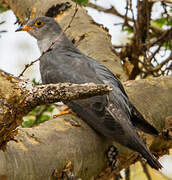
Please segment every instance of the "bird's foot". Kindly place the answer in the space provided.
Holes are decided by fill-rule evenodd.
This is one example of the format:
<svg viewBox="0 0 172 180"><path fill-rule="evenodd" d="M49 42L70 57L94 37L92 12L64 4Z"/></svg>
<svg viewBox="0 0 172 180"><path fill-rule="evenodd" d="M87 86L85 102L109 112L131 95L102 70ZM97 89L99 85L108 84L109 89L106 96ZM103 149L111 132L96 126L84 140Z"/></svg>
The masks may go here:
<svg viewBox="0 0 172 180"><path fill-rule="evenodd" d="M117 167L117 161L118 151L116 147L112 145L108 148L108 149L106 153L106 154L108 161L108 167L109 165L112 169L112 171L116 169Z"/></svg>
<svg viewBox="0 0 172 180"><path fill-rule="evenodd" d="M64 109L64 110L54 115L53 118L54 118L67 114L73 113L72 110L67 107Z"/></svg>

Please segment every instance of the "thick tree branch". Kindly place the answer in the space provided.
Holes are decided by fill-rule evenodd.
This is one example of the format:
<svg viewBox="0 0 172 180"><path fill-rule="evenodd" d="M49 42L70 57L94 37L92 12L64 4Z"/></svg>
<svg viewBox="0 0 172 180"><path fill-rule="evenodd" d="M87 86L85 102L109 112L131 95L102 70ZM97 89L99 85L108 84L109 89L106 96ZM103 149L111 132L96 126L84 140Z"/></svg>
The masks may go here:
<svg viewBox="0 0 172 180"><path fill-rule="evenodd" d="M0 176L7 177L10 179L51 179L54 169L61 170L64 166L66 160L71 160L74 167L74 174L84 179L89 179L93 176L96 177L106 166L105 153L107 146L111 143L99 135L82 121L73 115L67 115L60 118L54 119L33 128L18 128L19 133L15 137L15 141L10 141L5 152L0 151ZM164 128L167 130L166 139L154 139L147 135L141 134L155 155L159 156L165 153L172 147L172 143L167 133L171 131L172 113L172 77L164 77L162 78L151 79L140 81L135 81L127 82L125 87L133 104L138 108L148 121L154 125L161 133ZM126 76L122 69L120 61L111 51L111 44L107 31L93 23L91 19L81 7L68 33L69 38L76 42L81 39L78 47L86 54L100 60L114 72L121 76L122 74L122 79L126 79ZM20 87L18 87L18 79L9 76L2 73L0 77L0 92L3 94L0 98L0 103L4 108L0 108L0 119L4 118L0 123L0 131L2 138L3 145L15 135L15 130L21 122L22 116L29 111L27 108L32 101L32 85L20 83ZM64 28L69 23L69 17L74 13L74 7L72 2L68 3L64 0L51 0L48 4L46 0L5 0L22 22L26 21L29 16L31 11L35 8L35 16L45 15L48 11L50 14L57 11L57 7L68 7L58 14L56 18ZM103 177L107 179L118 172L123 168L125 168L139 159L137 153L130 151L114 143L119 151L118 159L119 163L117 168L113 173L106 171L100 175ZM74 127L70 122L70 118L79 122L80 127ZM7 131L12 133L9 135L5 134ZM51 12L55 4L55 11ZM16 118L18 122L11 121ZM29 96L23 96L27 92ZM4 117L1 113L5 113ZM7 98L7 101L2 101ZM6 125L4 128L4 121Z"/></svg>
<svg viewBox="0 0 172 180"><path fill-rule="evenodd" d="M71 114L48 121L36 127L30 128L18 128L19 134L15 137L16 141L11 141L7 144L7 148L5 152L0 151L0 175L2 174L6 175L10 179L15 179L24 178L29 180L32 177L37 180L42 178L49 179L54 171L54 169L60 170L64 167L66 160L70 160L74 167L74 174L83 179L89 179L93 176L97 176L106 166L105 152L111 143L99 135L81 120ZM171 91L172 87L172 76L164 77L144 80L130 81L125 83L125 88L131 100L134 104L142 113L148 121L154 125L160 132L165 128L170 130L172 122L170 117L172 116L172 95ZM119 153L118 158L118 166L113 174L107 170L98 177L105 178L111 177L114 173L118 173L123 168L125 168L139 159L137 153L128 150L117 144L113 144L118 148ZM165 139L151 137L145 134L141 134L154 153L154 154L159 156L165 153L172 145L172 141L167 138ZM80 127L73 126L70 122L71 118L79 123ZM20 110L23 112L24 108Z"/></svg>
<svg viewBox="0 0 172 180"><path fill-rule="evenodd" d="M0 70L0 138L0 149L4 149L7 142L14 136L16 132L16 128L22 123L22 117L28 113L31 110L37 106L43 104L48 104L57 102L62 101L67 102L76 99L88 98L88 97L107 93L110 89L110 87L103 85L96 85L92 83L89 83L81 85L72 84L68 83L54 84L38 86L34 86L31 82L17 78L16 78L9 74L4 72L5 71Z"/></svg>

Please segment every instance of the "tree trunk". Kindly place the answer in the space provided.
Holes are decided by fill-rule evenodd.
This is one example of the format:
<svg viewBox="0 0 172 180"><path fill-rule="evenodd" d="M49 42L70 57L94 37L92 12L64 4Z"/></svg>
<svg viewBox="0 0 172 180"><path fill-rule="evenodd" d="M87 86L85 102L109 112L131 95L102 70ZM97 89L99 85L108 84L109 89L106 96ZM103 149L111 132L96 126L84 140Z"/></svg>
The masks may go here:
<svg viewBox="0 0 172 180"><path fill-rule="evenodd" d="M18 103L23 104L26 100L23 95L25 89L29 93L26 83L22 90L16 86L19 80L11 76L6 76L3 72L0 76L0 87L5 90L0 90L0 118L4 118L9 124L12 130L10 136L4 136L5 131L3 127L4 123L0 123L1 128L0 132L3 136L4 142L8 141L15 136L15 141L10 141L7 145L6 152L0 152L0 179L29 179L51 179L55 178L54 172L62 170L67 160L72 162L74 174L84 179L89 179L93 176L97 177L99 173L105 169L106 165L105 152L111 143L96 133L88 126L84 122L73 115L66 115L46 122L37 127L31 128L19 128L17 136L15 129L21 122L21 117L29 110L24 108L19 107ZM165 77L143 80L126 82L125 85L126 90L133 104L138 108L148 121L154 125L161 133L164 128L170 130L172 123L172 77ZM98 60L103 63L113 71L121 80L126 80L127 77L123 69L119 58L114 55L111 49L110 37L105 29L93 22L84 9L79 7L78 13L74 19L71 26L66 32L69 38L75 42L78 48L84 53ZM58 13L56 19L64 29L67 26L75 10L75 5L71 1L59 0L51 0L47 2L46 0L0 0L4 4L6 3L14 12L22 22L26 22L31 12L36 16L48 14L50 15L54 12L58 12L58 9L61 8L61 13ZM170 137L162 138L154 138L145 134L141 133L141 135L146 141L147 145L149 145L152 151L159 155L165 154L167 150L172 147L172 142ZM115 143L113 144L118 147L119 153L118 159L119 163L115 173L135 162L138 156L138 154L127 149ZM71 117L81 125L75 128L70 122ZM104 172L106 178L111 175L109 171ZM53 11L53 5L57 7ZM3 100L8 98L9 102ZM8 121L14 119L19 121ZM2 105L7 108L2 109ZM5 113L5 117L1 115ZM6 129L9 130L7 125ZM8 96L3 95L8 94Z"/></svg>
<svg viewBox="0 0 172 180"><path fill-rule="evenodd" d="M17 136L15 136L15 141L10 141L7 145L5 152L0 151L0 156L1 160L0 165L0 177L8 177L8 179L41 179L39 178L50 179L54 177L52 175L55 170L62 170L67 160L71 161L74 168L73 171L76 175L84 179L89 179L93 176L97 177L100 172L106 167L106 162L105 153L108 147L113 142L110 142L99 135L81 120L71 114L69 114L46 122L36 127L30 128L19 128ZM154 125L162 133L163 128L170 129L172 122L172 96L171 92L172 86L172 77L165 77L136 81L130 81L125 84L126 91L127 91L131 100L142 113L148 121ZM3 110L4 114L3 118L6 122L1 122L1 138L9 129L4 130L5 127L14 128L21 124L21 117L29 110L25 107L32 107L32 105L25 102L33 102L34 106L36 101L32 101L29 95L35 97L39 100L40 92L36 95L36 91L32 89L29 83L25 83L18 79L7 74L1 73L1 88L0 92L1 102L1 107L8 107L6 103L2 104L5 98L8 102L8 105L10 105L10 109ZM164 138L154 138L142 133L141 135L146 141L154 153L161 155L165 153L165 151L172 147L172 141ZM123 168L127 167L134 162L138 158L138 154L130 151L126 148L114 143L119 152L118 158L119 164L115 172L118 173ZM70 123L71 118L79 124L78 128ZM11 120L7 126L3 127L4 123L9 122L8 120ZM12 136L5 136L4 141ZM41 91L44 95L43 86ZM48 103L46 99L44 103ZM110 175L110 171L106 176ZM49 98L51 103L52 98ZM15 126L11 125L12 122Z"/></svg>

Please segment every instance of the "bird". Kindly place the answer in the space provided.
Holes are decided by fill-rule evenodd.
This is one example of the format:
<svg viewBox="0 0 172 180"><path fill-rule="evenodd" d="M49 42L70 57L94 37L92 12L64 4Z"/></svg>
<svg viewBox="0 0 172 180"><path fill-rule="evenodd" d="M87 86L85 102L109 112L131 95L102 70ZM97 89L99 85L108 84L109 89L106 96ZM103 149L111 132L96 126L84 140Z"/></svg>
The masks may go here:
<svg viewBox="0 0 172 180"><path fill-rule="evenodd" d="M80 117L84 121L97 132L103 136L124 146L139 153L147 162L151 167L157 170L161 169L163 167L151 152L146 146L140 137L137 132L137 128L145 132L158 137L158 131L150 124L146 121L142 115L130 101L128 96L125 91L123 86L119 79L106 67L102 64L94 59L84 54L75 47L73 43L69 40L58 23L53 18L49 17L41 16L29 20L25 25L20 27L17 31L27 31L32 36L37 39L38 46L42 54L40 58L40 70L42 82L43 84L58 83L62 83L66 82L79 84L92 82L98 84L106 84L112 87L112 91L108 95L96 96L82 100L77 100L66 103L70 109Z"/></svg>

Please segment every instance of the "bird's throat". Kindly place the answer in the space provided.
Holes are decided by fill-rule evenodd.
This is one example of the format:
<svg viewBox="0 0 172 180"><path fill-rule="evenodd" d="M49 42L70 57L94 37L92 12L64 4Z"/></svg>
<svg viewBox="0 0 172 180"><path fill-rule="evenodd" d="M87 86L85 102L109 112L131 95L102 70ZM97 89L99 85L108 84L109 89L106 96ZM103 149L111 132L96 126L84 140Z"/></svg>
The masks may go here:
<svg viewBox="0 0 172 180"><path fill-rule="evenodd" d="M51 40L48 38L46 39L38 40L38 46L42 55L43 52L45 52L49 49L53 42L53 40Z"/></svg>

